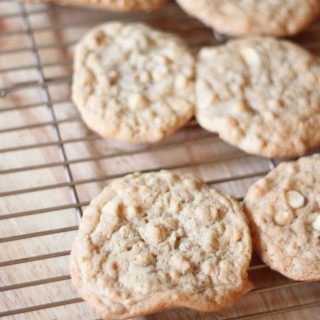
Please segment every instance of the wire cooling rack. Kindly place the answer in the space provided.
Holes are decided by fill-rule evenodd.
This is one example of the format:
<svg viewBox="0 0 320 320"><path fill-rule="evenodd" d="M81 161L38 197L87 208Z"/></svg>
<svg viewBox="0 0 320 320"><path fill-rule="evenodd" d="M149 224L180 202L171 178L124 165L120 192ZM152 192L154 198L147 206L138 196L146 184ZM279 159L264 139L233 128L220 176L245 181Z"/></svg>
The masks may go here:
<svg viewBox="0 0 320 320"><path fill-rule="evenodd" d="M194 120L172 137L156 145L129 145L103 140L85 127L70 99L70 87L72 71L72 53L74 45L88 28L109 20L143 21L155 27L175 33L185 39L193 51L197 52L201 46L217 44L212 32L199 22L186 16L173 2L153 13L117 14L78 8L59 7L44 4L30 5L9 0L0 0L0 319L96 319L95 315L79 297L71 284L68 268L68 257L83 209L108 181L134 171L145 171L166 169L195 174L217 188L241 200L252 183L275 167L274 161L248 155L224 143L215 135L201 129ZM302 283L289 280L272 271L254 256L250 270L250 278L256 288L230 308L213 314L202 314L187 310L172 310L149 316L141 319L306 319L320 319L320 283ZM307 31L294 39L318 54L320 47L320 23L314 23Z"/></svg>

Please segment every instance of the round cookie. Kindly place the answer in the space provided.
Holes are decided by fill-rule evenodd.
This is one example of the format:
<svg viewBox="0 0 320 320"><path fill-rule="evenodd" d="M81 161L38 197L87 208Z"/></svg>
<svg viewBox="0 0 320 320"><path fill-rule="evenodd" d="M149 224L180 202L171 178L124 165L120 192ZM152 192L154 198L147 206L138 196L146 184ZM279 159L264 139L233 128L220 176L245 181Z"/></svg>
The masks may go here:
<svg viewBox="0 0 320 320"><path fill-rule="evenodd" d="M138 23L128 24L113 22L96 27L88 33L76 48L75 59L72 97L80 112L85 123L93 130L98 132L101 136L127 142L155 142L171 134L187 123L194 114L194 72L195 65L194 58L184 44L175 36L155 30L143 24Z"/></svg>
<svg viewBox="0 0 320 320"><path fill-rule="evenodd" d="M287 36L295 34L302 30L318 16L320 11L320 0L231 0L177 0L180 6L188 13L203 21L206 25L226 34L237 36L251 34L282 36Z"/></svg>
<svg viewBox="0 0 320 320"><path fill-rule="evenodd" d="M304 49L287 41L261 37L253 37L230 41L224 46L209 48L204 48L200 51L197 66L196 97L196 116L200 125L210 131L217 132L223 140L249 153L270 157L285 157L303 155L307 150L320 145L320 60Z"/></svg>
<svg viewBox="0 0 320 320"><path fill-rule="evenodd" d="M166 0L25 0L26 2L35 3L42 3L46 2L51 3L51 2L56 3L61 5L80 6L94 8L102 8L111 10L116 11L150 11L156 9L168 1Z"/></svg>
<svg viewBox="0 0 320 320"><path fill-rule="evenodd" d="M320 163L320 155L302 158L295 162L284 162L265 177L256 182L249 190L244 200L245 210L249 218L253 237L253 245L263 261L273 269L292 279L299 280L313 281L320 280Z"/></svg>
<svg viewBox="0 0 320 320"><path fill-rule="evenodd" d="M229 305L250 289L250 285L247 279L247 271L251 256L251 239L246 217L236 201L208 187L201 181L190 175L178 175L165 171L154 173L134 173L109 184L98 197L94 199L84 213L71 253L71 277L81 295L102 319L125 319L176 307L185 307L203 311L213 311Z"/></svg>

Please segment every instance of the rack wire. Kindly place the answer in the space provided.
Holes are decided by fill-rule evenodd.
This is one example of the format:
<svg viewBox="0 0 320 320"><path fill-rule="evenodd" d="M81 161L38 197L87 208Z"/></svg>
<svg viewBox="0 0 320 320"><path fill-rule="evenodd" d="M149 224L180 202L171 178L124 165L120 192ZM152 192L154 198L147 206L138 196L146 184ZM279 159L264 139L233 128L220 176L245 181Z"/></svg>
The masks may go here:
<svg viewBox="0 0 320 320"><path fill-rule="evenodd" d="M8 0L0 0L0 216L0 318L11 319L95 319L94 315L72 287L68 270L68 259L72 242L83 210L108 181L137 170L146 172L165 168L171 170L193 173L201 177L208 183L232 195L241 200L252 183L275 167L276 161L251 156L225 144L215 135L201 129L194 120L172 137L154 145L129 145L103 140L85 127L70 99L70 87L72 72L72 53L74 45L89 27L110 20L143 21L161 29L172 31L185 39L195 53L201 46L218 44L211 31L195 20L188 17L172 2L154 13L118 14L79 8L60 7L46 4L31 5ZM189 310L168 311L145 318L151 319L284 319L320 319L320 296L319 283L303 283L289 280L273 272L254 256L249 273L255 288L237 304L230 308L214 314L200 314ZM320 22L315 22L304 34L294 39L318 54L320 47Z"/></svg>

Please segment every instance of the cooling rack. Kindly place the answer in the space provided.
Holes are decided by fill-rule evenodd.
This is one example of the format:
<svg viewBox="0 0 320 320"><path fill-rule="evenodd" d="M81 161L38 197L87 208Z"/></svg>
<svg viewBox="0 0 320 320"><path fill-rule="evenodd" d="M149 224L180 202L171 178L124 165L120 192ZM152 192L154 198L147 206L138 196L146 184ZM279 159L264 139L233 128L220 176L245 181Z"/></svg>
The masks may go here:
<svg viewBox="0 0 320 320"><path fill-rule="evenodd" d="M0 319L96 319L95 315L79 297L71 284L68 268L69 254L82 212L92 198L97 195L108 181L134 171L145 171L166 169L195 174L213 186L241 200L252 183L275 167L277 161L264 159L246 154L224 143L215 135L201 129L194 120L172 137L156 145L129 145L103 140L85 127L70 99L70 87L72 71L72 54L75 43L91 26L110 20L143 21L155 27L175 33L186 40L193 51L197 52L201 46L218 44L225 37L214 37L211 31L195 20L188 17L172 2L153 13L117 14L78 8L61 7L44 4L31 5L9 0L0 0ZM171 319L309 319L320 319L320 283L302 283L289 280L273 272L254 256L250 269L250 278L256 288L233 306L217 313L203 314L183 309L167 311L141 318L158 320ZM317 53L320 49L320 23L316 22L305 33L293 39Z"/></svg>

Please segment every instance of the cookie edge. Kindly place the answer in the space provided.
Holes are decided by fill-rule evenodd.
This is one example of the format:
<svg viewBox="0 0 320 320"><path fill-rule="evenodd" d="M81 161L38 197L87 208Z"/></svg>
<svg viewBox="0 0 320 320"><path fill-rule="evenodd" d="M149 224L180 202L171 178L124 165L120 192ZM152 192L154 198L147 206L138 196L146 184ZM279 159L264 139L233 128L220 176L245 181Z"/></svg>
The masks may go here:
<svg viewBox="0 0 320 320"><path fill-rule="evenodd" d="M170 290L166 291L161 294L152 294L150 298L137 303L132 309L132 311L119 314L113 313L113 316L110 316L112 313L107 306L99 302L96 298L91 295L87 294L82 285L81 278L77 263L77 242L75 238L71 251L70 262L70 272L72 281L83 299L93 308L98 315L107 320L126 319L155 313L169 309L178 308L187 308L202 312L212 312L220 310L235 303L239 298L252 289L252 285L248 278L248 269L251 261L252 253L252 240L249 225L248 218L241 205L236 199L224 194L217 190L212 188L207 188L211 191L226 200L236 214L240 214L244 220L246 227L247 253L247 263L243 266L241 271L242 287L237 291L231 293L227 300L226 298L223 304L212 303L207 300L201 303L199 303L204 297L200 294L194 296L178 294L178 298L173 305L172 301L173 295L177 295L176 290ZM104 190L94 198L86 209L83 216L81 224L86 229L93 225L94 221L93 217L95 216L98 204L101 200ZM76 237L80 237L79 230ZM134 174L143 175L138 172ZM203 181L200 182L207 186ZM199 179L192 175L193 178ZM182 176L187 174L182 174Z"/></svg>
<svg viewBox="0 0 320 320"><path fill-rule="evenodd" d="M255 203L254 191L256 188L258 183L274 177L281 168L296 161L286 161L281 163L274 169L265 176L256 181L253 185L251 185L244 199L243 204L244 211L248 218L253 244L253 250L257 252L262 261L272 269L289 278L298 281L320 281L320 269L314 268L319 265L319 264L310 259L299 259L299 257L292 257L290 259L285 255L277 256L276 260L273 255L269 255L266 249L269 243L275 247L280 248L277 244L273 243L274 239L262 231L258 224L254 221L252 211L249 207L247 202ZM306 159L316 158L320 163L320 153L309 156L301 157L297 162ZM303 267L303 272L294 271L291 266L295 262Z"/></svg>
<svg viewBox="0 0 320 320"><path fill-rule="evenodd" d="M249 18L242 20L236 20L231 17L229 18L219 14L208 15L208 11L203 11L205 3L198 4L198 9L192 0L176 0L180 7L189 15L196 18L206 25L206 26L224 34L232 36L259 35L267 35L276 37L293 36L299 33L309 26L320 14L320 3L312 10L310 9L309 15L305 15L303 19L296 21L294 30L276 30L267 32L265 31L267 26L257 26L253 25ZM213 7L211 11L215 11Z"/></svg>

